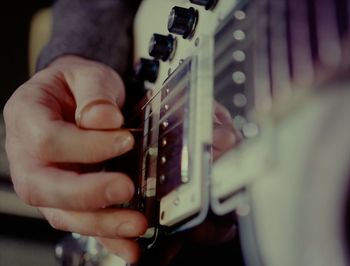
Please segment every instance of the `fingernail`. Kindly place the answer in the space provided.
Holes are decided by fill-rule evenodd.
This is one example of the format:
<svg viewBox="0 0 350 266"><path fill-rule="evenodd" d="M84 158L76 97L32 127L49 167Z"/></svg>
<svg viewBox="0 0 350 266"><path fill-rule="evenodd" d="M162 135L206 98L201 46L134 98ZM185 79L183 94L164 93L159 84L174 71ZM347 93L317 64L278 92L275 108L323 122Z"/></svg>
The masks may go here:
<svg viewBox="0 0 350 266"><path fill-rule="evenodd" d="M77 113L76 118L76 122L78 126L82 128L97 129L112 129L119 128L123 123L123 118L117 106L114 105L106 100L100 100L94 101L86 105Z"/></svg>
<svg viewBox="0 0 350 266"><path fill-rule="evenodd" d="M219 119L215 113L213 118L214 124L221 125L223 124Z"/></svg>
<svg viewBox="0 0 350 266"><path fill-rule="evenodd" d="M131 222L124 222L118 226L118 231L117 229L118 236L127 237L134 237L138 236L139 230L137 230L136 225Z"/></svg>
<svg viewBox="0 0 350 266"><path fill-rule="evenodd" d="M122 136L118 136L116 139L114 146L115 150L120 154L122 154L132 149L134 144L134 140L131 134L122 134Z"/></svg>

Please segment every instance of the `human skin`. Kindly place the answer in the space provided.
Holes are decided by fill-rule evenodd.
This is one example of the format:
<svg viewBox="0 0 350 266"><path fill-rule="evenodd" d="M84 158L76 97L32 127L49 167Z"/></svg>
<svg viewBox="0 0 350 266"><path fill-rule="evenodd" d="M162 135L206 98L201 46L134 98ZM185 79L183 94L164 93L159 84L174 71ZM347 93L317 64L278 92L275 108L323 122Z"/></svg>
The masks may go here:
<svg viewBox="0 0 350 266"><path fill-rule="evenodd" d="M134 141L132 136L128 131L121 129L123 118L120 108L124 105L125 91L122 80L114 70L102 64L75 56L63 56L56 60L17 89L8 101L4 109L4 114L6 129L6 150L10 164L10 171L15 191L27 204L37 207L53 228L74 232L84 235L94 236L110 250L130 262L135 262L139 255L139 247L135 238L143 234L148 226L144 216L138 211L106 207L127 202L132 198L135 188L130 178L121 173L98 171L91 171L91 166L124 153L133 148Z"/></svg>
<svg viewBox="0 0 350 266"><path fill-rule="evenodd" d="M129 201L134 194L135 188L130 178L123 173L107 172L101 171L100 162L116 157L132 149L134 142L132 135L126 129L121 129L123 118L121 111L125 98L125 88L119 75L106 65L75 56L63 56L56 60L17 89L6 104L4 111L6 130L6 151L9 159L11 176L16 193L28 204L37 207L50 224L56 229L78 233L84 235L93 236L111 252L120 256L128 262L133 263L139 259L140 249L136 238L143 234L147 228L147 222L144 216L135 210L108 208ZM166 249L162 246L163 262L171 260L181 248L184 239L192 239L193 243L215 243L231 239L235 234L235 225L226 223L224 227L218 227L209 220L198 228L167 242ZM224 107L216 103L213 119L214 131L213 160L238 143L238 135L233 129L231 117Z"/></svg>

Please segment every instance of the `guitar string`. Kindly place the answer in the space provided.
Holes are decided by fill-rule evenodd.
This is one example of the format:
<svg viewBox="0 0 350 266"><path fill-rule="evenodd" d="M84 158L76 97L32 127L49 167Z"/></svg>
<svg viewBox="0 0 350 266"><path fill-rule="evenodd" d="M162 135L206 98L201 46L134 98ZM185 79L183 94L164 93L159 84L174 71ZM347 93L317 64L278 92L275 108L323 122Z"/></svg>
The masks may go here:
<svg viewBox="0 0 350 266"><path fill-rule="evenodd" d="M153 176L148 176L147 167L154 169L154 167L157 167L158 156L150 156L147 162L146 156L152 148L157 146L161 137L171 132L180 125L183 121L183 119L179 120L174 124L170 126L167 130L163 132L162 136L158 136L154 139L151 138L152 142L149 142L149 135L155 133L152 131L159 129L159 126L170 116L180 110L185 103L186 98L182 97L182 102L176 104L168 114L161 119L156 123L152 123L152 125L145 134L142 134L142 143L146 142L146 145L141 147L140 166L137 171L135 178L138 183L137 186L141 188L143 193L146 188L147 184L145 180ZM158 115L156 113L152 112L151 101L147 101L143 106L142 111L135 115L134 116L134 122L141 118L141 126L140 124L135 128L129 129L132 131L138 131L139 128L143 133L144 129L142 124L146 123L151 120L154 115ZM150 105L150 111L145 119L144 119L146 108ZM157 94L158 94L162 91L160 90ZM151 99L154 100L155 96ZM141 115L142 117L136 117ZM188 95L186 93L185 97Z"/></svg>
<svg viewBox="0 0 350 266"><path fill-rule="evenodd" d="M180 89L175 88L172 93L162 100L161 101L161 105L160 109L163 107L162 104L169 103L172 99L179 95L180 99L171 105L168 105L168 110L165 110L165 114L159 114L160 117L156 123L152 122L151 128L149 128L147 133L142 136L146 138L151 131L156 130L168 119L179 111L183 110L188 102L189 98L189 93L185 89L187 88L181 86ZM142 117L141 118L141 123L134 127L134 130L139 129L143 130L143 124L154 117L159 115L153 111L151 104L155 98L154 96L151 100L147 101L147 103L142 107L141 112ZM133 116L133 118L129 123L132 124L139 118L140 112L138 114ZM150 112L147 114L145 114L145 111L148 106L150 107ZM176 120L182 122L184 118ZM158 95L162 90L156 93ZM182 94L184 91L184 95Z"/></svg>

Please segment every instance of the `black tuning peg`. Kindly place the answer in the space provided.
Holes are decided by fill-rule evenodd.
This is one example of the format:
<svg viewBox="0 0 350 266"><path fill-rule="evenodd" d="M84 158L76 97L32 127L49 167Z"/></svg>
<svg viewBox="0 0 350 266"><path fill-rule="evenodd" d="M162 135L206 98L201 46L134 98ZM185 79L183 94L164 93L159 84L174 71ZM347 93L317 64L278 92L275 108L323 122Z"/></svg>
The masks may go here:
<svg viewBox="0 0 350 266"><path fill-rule="evenodd" d="M218 0L190 0L191 3L203 6L208 10L208 9L212 9L216 4Z"/></svg>
<svg viewBox="0 0 350 266"><path fill-rule="evenodd" d="M191 36L195 30L197 24L198 18L198 11L191 7L192 8L184 8L176 6L174 7L173 7L170 13L168 20L168 28L169 32L176 34L182 35L184 37L182 38L187 38Z"/></svg>
<svg viewBox="0 0 350 266"><path fill-rule="evenodd" d="M150 41L149 48L149 55L155 58L156 59L160 59L164 61L168 60L173 54L175 50L175 38L171 35L167 35L153 34L153 35Z"/></svg>
<svg viewBox="0 0 350 266"><path fill-rule="evenodd" d="M159 62L160 61L151 59L141 58L137 64L135 68L135 77L140 81L144 81L155 82L157 79L159 71Z"/></svg>

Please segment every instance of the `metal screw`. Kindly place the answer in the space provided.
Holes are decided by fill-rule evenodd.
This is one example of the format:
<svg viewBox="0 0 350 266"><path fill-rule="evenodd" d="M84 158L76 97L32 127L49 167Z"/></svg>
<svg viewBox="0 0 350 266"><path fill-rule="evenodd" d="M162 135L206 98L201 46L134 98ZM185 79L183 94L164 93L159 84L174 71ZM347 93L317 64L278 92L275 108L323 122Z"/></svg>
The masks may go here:
<svg viewBox="0 0 350 266"><path fill-rule="evenodd" d="M167 128L169 124L168 121L164 121L162 124L164 130L165 129Z"/></svg>
<svg viewBox="0 0 350 266"><path fill-rule="evenodd" d="M161 185L162 184L165 182L165 175L161 175L159 179Z"/></svg>
<svg viewBox="0 0 350 266"><path fill-rule="evenodd" d="M245 12L241 10L238 10L234 12L234 17L238 20L242 20L246 18L246 14Z"/></svg>
<svg viewBox="0 0 350 266"><path fill-rule="evenodd" d="M166 163L166 158L167 157L163 156L161 158L161 163L164 164Z"/></svg>
<svg viewBox="0 0 350 266"><path fill-rule="evenodd" d="M237 84L242 84L246 81L246 77L244 73L240 71L235 71L232 75L232 77L233 81Z"/></svg>

